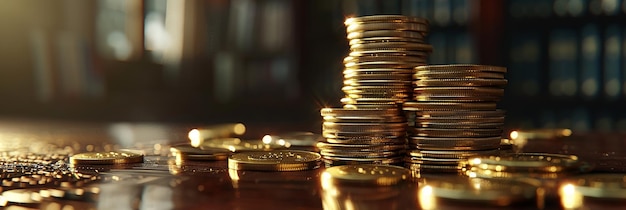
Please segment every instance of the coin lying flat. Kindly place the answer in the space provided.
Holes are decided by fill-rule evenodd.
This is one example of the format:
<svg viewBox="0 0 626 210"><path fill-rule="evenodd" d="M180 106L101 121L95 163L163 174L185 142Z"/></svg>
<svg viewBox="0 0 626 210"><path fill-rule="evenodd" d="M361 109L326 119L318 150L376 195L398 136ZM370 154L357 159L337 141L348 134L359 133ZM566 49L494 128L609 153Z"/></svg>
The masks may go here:
<svg viewBox="0 0 626 210"><path fill-rule="evenodd" d="M411 144L417 146L417 148L421 148L431 150L462 150L459 148L463 148L463 150L485 150L494 149L499 147L501 143L501 137L468 138L438 138L426 137L414 136L410 138Z"/></svg>
<svg viewBox="0 0 626 210"><path fill-rule="evenodd" d="M265 139L249 139L229 138L225 138L207 139L198 147L202 149L219 148L224 148L229 150L233 152L250 151L264 151L276 149L284 149L289 147L285 144L280 144L276 142L267 140L272 140L270 135L270 137Z"/></svg>
<svg viewBox="0 0 626 210"><path fill-rule="evenodd" d="M550 172L548 173L575 170L581 163L578 159L578 157L573 155L554 154L546 153L512 153L514 154L509 154L473 157L467 160L467 165L470 167L474 167L485 170L491 170L507 172Z"/></svg>
<svg viewBox="0 0 626 210"><path fill-rule="evenodd" d="M305 151L293 150L278 150L274 151L261 151L245 152L234 154L228 159L228 165L229 169L242 170L265 171L298 171L315 169L320 167L321 157L318 153Z"/></svg>
<svg viewBox="0 0 626 210"><path fill-rule="evenodd" d="M365 164L388 165L393 165L397 164L402 163L402 157L400 156L394 157L372 158L365 158L343 157L331 157L325 156L323 159L324 164L325 163L326 167L338 166L343 165L358 165Z"/></svg>
<svg viewBox="0 0 626 210"><path fill-rule="evenodd" d="M497 103L491 102L472 103L450 102L439 102L417 101L408 101L403 104L403 110L408 111L434 110L456 110L454 111L463 110L495 110L497 106Z"/></svg>
<svg viewBox="0 0 626 210"><path fill-rule="evenodd" d="M357 44L374 43L399 42L408 42L419 43L423 43L424 41L423 37L421 38L413 38L393 37L370 37L372 38L356 39L352 39L349 41L349 45Z"/></svg>
<svg viewBox="0 0 626 210"><path fill-rule="evenodd" d="M473 79L458 78L460 79L422 79L415 81L415 85L419 87L425 87L448 86L484 86L482 87L489 86L504 86L509 82L505 79L477 79L471 78Z"/></svg>
<svg viewBox="0 0 626 210"><path fill-rule="evenodd" d="M413 22L425 24L428 24L428 21L426 19L402 15L368 15L370 16L351 17L346 19L344 22L345 25L350 25L355 23L372 22Z"/></svg>
<svg viewBox="0 0 626 210"><path fill-rule="evenodd" d="M495 72L486 72L474 70L466 70L462 71L416 71L413 78L418 80L425 79L451 79L449 78L456 79L474 79L478 78L487 79L504 79L504 74Z"/></svg>
<svg viewBox="0 0 626 210"><path fill-rule="evenodd" d="M179 144L177 145L173 145L170 149L170 153L174 156L176 156L184 160L225 160L233 153L229 150L224 148L200 148L194 147L189 144Z"/></svg>
<svg viewBox="0 0 626 210"><path fill-rule="evenodd" d="M378 185L385 186L394 185L399 183L411 181L412 179L411 171L405 168L394 166L370 164L359 164L355 165L346 165L330 167L325 170L321 176L322 182L330 182L336 185L348 184L369 185Z"/></svg>
<svg viewBox="0 0 626 210"><path fill-rule="evenodd" d="M418 71L428 71L432 72L445 71L461 71L472 70L488 72L493 72L506 73L507 71L508 70L504 67L494 66L485 65L467 64L452 64L448 65L430 65L428 66L416 67L417 72Z"/></svg>
<svg viewBox="0 0 626 210"><path fill-rule="evenodd" d="M70 156L70 164L84 164L103 165L122 164L139 163L143 162L143 155L129 152L90 152L86 153L81 153Z"/></svg>
<svg viewBox="0 0 626 210"><path fill-rule="evenodd" d="M389 36L408 38L419 39L424 37L424 32L411 31L395 30L374 30L370 31L360 31L348 32L347 34L347 38L350 39L359 39L375 37L391 37Z"/></svg>
<svg viewBox="0 0 626 210"><path fill-rule="evenodd" d="M502 180L490 180L457 176L451 177L427 177L420 180L420 185L419 196L433 196L437 198L445 199L458 202L474 202L497 206L509 206L513 204L531 201L536 197L536 187L525 183Z"/></svg>
<svg viewBox="0 0 626 210"><path fill-rule="evenodd" d="M626 174L619 174L609 173L607 174L586 174L569 178L563 182L573 184L575 190L579 192L584 196L591 197L609 199L626 199Z"/></svg>
<svg viewBox="0 0 626 210"><path fill-rule="evenodd" d="M349 34L351 32L362 31L385 30L415 31L422 32L428 32L428 24L422 23L409 22L381 23L374 23L365 23L351 24L347 26L346 30Z"/></svg>

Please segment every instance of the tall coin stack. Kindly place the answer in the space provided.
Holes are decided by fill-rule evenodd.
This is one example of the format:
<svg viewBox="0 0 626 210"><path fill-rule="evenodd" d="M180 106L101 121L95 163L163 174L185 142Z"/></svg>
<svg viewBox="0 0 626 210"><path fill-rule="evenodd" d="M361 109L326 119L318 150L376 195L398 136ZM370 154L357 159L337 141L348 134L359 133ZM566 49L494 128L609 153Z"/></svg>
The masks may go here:
<svg viewBox="0 0 626 210"><path fill-rule="evenodd" d="M440 65L420 66L415 68L414 81L414 101L404 102L403 107L408 123L409 146L408 155L405 161L406 166L414 170L440 172L457 172L460 168L459 163L471 156L496 154L500 145L502 130L505 118L505 111L496 108L498 102L504 93L504 86L508 83L505 78L506 68L493 66L462 64L455 65Z"/></svg>
<svg viewBox="0 0 626 210"><path fill-rule="evenodd" d="M432 50L432 46L425 43L424 39L428 32L428 22L424 19L400 15L375 15L371 16L354 17L346 19L345 24L350 46L350 53L344 60L344 85L342 89L346 95L341 100L345 107L340 108L325 108L320 111L324 121L322 127L323 135L326 140L317 144L327 166L351 164L401 164L406 150L406 119L401 109L401 104L411 99L413 90L412 82L415 67L426 65L428 55Z"/></svg>

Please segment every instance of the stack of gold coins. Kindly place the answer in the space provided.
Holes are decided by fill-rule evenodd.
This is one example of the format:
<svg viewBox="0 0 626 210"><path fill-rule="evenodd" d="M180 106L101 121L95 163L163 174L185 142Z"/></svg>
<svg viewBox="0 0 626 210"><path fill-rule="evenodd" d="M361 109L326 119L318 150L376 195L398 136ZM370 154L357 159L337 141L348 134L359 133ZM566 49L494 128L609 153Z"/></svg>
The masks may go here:
<svg viewBox="0 0 626 210"><path fill-rule="evenodd" d="M365 105L380 105L401 103L410 99L412 91L412 76L414 67L426 65L427 56L432 50L432 46L424 43L424 38L428 32L428 23L426 19L399 15L373 15L371 16L354 17L346 19L345 23L351 51L344 61L344 85L342 89L346 95L341 101L345 104L354 106Z"/></svg>
<svg viewBox="0 0 626 210"><path fill-rule="evenodd" d="M420 66L415 68L414 79L414 100L403 104L409 126L408 132L409 138L409 151L406 160L406 166L419 171L457 172L460 168L459 163L471 156L495 154L501 143L502 128L504 123L505 112L496 108L498 102L504 93L504 86L508 83L505 78L506 68L493 66L462 64L455 65L440 65Z"/></svg>
<svg viewBox="0 0 626 210"><path fill-rule="evenodd" d="M429 22L425 19L400 15L374 15L346 18L345 24L350 46L350 53L344 60L344 85L342 89L346 96L341 99L344 108L326 108L320 111L324 118L323 133L325 140L319 143L318 147L327 165L360 164L368 163L385 164L400 164L405 153L406 141L406 120L400 109L400 104L412 98L413 67L426 65L427 56L432 50L432 46L425 43L424 39L428 32Z"/></svg>
<svg viewBox="0 0 626 210"><path fill-rule="evenodd" d="M322 127L323 140L319 142L317 146L327 166L332 166L350 164L399 164L404 156L406 145L406 121L399 108L394 107L385 109L365 108L323 108L321 111L324 121Z"/></svg>

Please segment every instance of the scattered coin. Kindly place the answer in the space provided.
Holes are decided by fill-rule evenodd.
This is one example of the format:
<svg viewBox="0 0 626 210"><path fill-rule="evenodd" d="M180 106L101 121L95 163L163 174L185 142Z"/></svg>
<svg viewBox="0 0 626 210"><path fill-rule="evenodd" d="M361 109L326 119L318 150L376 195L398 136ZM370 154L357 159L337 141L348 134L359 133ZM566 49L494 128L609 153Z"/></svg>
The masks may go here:
<svg viewBox="0 0 626 210"><path fill-rule="evenodd" d="M222 160L226 160L230 156L232 152L225 148L200 148L194 147L190 144L178 144L170 146L170 151L171 155L182 159L183 160L198 160L203 161Z"/></svg>
<svg viewBox="0 0 626 210"><path fill-rule="evenodd" d="M315 169L319 167L321 162L321 158L320 154L313 152L294 150L277 150L275 151L263 151L245 152L233 154L228 160L228 165L229 169L241 170L264 171L298 171Z"/></svg>
<svg viewBox="0 0 626 210"><path fill-rule="evenodd" d="M475 178L471 178L459 176L441 176L437 177L429 176L419 180L420 184L419 189L418 196L420 200L426 200L428 196L455 202L466 203L476 203L485 204L493 206L509 206L513 204L529 202L536 198L536 193L537 187L525 183L502 180L490 180Z"/></svg>
<svg viewBox="0 0 626 210"><path fill-rule="evenodd" d="M626 174L605 173L607 174L585 174L568 178L563 181L563 185L571 184L575 190L584 196L589 197L607 199L617 199L622 200L626 199Z"/></svg>
<svg viewBox="0 0 626 210"><path fill-rule="evenodd" d="M359 164L355 165L346 165L336 166L328 168L322 173L321 178L322 185L329 183L337 185L349 184L360 185L376 185L385 186L398 184L400 183L412 181L412 175L410 170L398 166L367 164Z"/></svg>
<svg viewBox="0 0 626 210"><path fill-rule="evenodd" d="M124 164L139 163L143 162L143 155L129 152L90 152L86 153L81 153L70 156L70 163L80 165L103 165Z"/></svg>

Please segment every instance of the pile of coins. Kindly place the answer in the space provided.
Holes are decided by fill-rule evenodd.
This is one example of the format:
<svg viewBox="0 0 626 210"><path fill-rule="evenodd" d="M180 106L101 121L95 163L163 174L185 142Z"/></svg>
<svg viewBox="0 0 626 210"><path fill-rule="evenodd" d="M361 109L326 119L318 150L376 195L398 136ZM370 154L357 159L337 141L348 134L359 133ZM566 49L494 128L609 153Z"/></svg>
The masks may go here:
<svg viewBox="0 0 626 210"><path fill-rule="evenodd" d="M505 112L496 108L498 102L504 93L503 87L508 83L505 78L506 68L493 66L456 64L458 65L440 65L420 66L415 68L414 80L414 101L405 102L403 106L409 126L407 130L409 137L409 151L405 163L407 167L422 171L455 172L460 169L459 163L471 156L496 154L500 145Z"/></svg>
<svg viewBox="0 0 626 210"><path fill-rule="evenodd" d="M360 164L400 164L405 153L406 141L406 120L400 108L402 103L412 98L413 67L426 65L427 57L433 47L425 43L424 39L428 32L428 21L420 18L398 15L375 15L349 18L345 22L351 52L344 60L344 85L342 89L346 96L341 99L344 108L326 108L320 111L324 119L323 128L323 137L327 139L317 145L327 165Z"/></svg>
<svg viewBox="0 0 626 210"><path fill-rule="evenodd" d="M404 155L406 146L406 121L399 108L378 109L372 108L360 108L356 109L344 108L323 108L321 111L324 121L322 127L324 140L319 142L317 146L327 166L350 164L400 164Z"/></svg>

